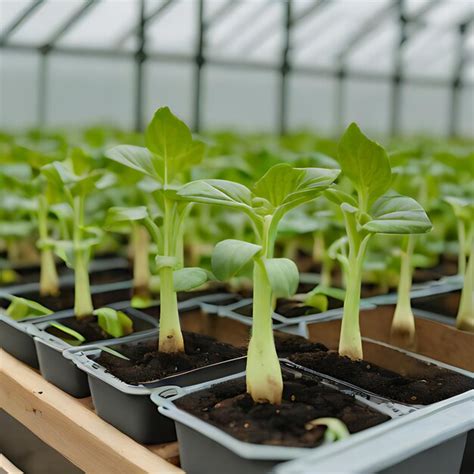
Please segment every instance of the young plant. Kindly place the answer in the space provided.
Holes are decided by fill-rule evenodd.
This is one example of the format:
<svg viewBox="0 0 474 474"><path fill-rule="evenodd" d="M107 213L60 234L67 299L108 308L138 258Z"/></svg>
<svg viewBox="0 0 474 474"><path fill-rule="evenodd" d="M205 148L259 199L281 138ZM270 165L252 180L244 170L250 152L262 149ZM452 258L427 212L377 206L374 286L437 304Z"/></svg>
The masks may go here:
<svg viewBox="0 0 474 474"><path fill-rule="evenodd" d="M145 134L146 148L136 146L120 145L105 153L108 158L137 171L153 179L156 185L153 195L162 214L162 224L160 228L148 214L134 221L140 222L147 228L158 249L157 263L160 279L160 316L159 351L171 353L184 351L184 343L180 325L177 301L177 292L191 289L201 285L207 280L207 272L198 268L183 268L183 237L185 220L192 204L179 199L176 192L189 173L190 169L202 160L206 148L202 142L193 138L187 126L170 112L168 107L158 109L148 126Z"/></svg>
<svg viewBox="0 0 474 474"><path fill-rule="evenodd" d="M338 161L344 174L351 182L356 192L355 197L337 188L326 190L326 197L340 205L344 218L347 236L337 255L345 274L347 284L339 346L339 354L355 359L361 359L363 355L359 321L359 313L362 271L368 244L373 234L412 234L429 232L431 224L424 210L414 199L393 193L388 193L392 178L391 169L388 157L382 146L370 140L362 133L357 125L353 123L346 130L340 142L338 150ZM395 323L397 330L410 332L412 328L412 315L401 310ZM348 251L341 251L346 247Z"/></svg>
<svg viewBox="0 0 474 474"><path fill-rule="evenodd" d="M109 209L105 224L105 230L120 232L129 232L132 249L133 267L133 287L132 306L144 308L150 306L152 300L150 286L150 282L151 276L149 263L150 239L148 231L141 222L149 215L146 206L138 206L133 208L119 207L113 207Z"/></svg>
<svg viewBox="0 0 474 474"><path fill-rule="evenodd" d="M292 296L296 291L299 280L297 267L291 260L284 258L274 258L274 247L279 223L286 213L297 206L314 199L336 179L340 170L329 170L314 168L294 168L287 164L278 164L269 169L265 175L255 183L252 190L243 185L229 181L213 179L195 181L183 187L178 193L181 198L195 202L221 205L246 213L254 227L256 244L232 239L222 241L215 247L212 257L212 268L216 278L226 281L253 263L253 318L252 333L248 349L246 378L247 390L255 402L281 403L283 385L280 367L274 343L272 325L272 316L275 298Z"/></svg>
<svg viewBox="0 0 474 474"><path fill-rule="evenodd" d="M456 327L459 329L474 332L474 265L473 261L474 247L474 200L466 198L450 197L444 198L451 206L457 219L460 258L459 261L459 270L463 271L464 281L458 313L456 319Z"/></svg>
<svg viewBox="0 0 474 474"><path fill-rule="evenodd" d="M89 159L80 149L74 149L67 161L61 162L56 161L42 167L41 171L51 190L61 195L64 202L60 204L68 209L66 211L60 207L56 208L62 217L72 215L73 219L72 226L72 237L67 228L63 228L62 237L67 236L71 238L58 240L48 239L47 244L54 247L55 251L65 262L69 267L74 269L75 283L75 298L74 309L77 319L92 315L93 309L90 288L88 267L92 248L99 243L103 233L100 228L87 226L85 219L85 208L87 196L96 189L102 189L103 172L92 169Z"/></svg>

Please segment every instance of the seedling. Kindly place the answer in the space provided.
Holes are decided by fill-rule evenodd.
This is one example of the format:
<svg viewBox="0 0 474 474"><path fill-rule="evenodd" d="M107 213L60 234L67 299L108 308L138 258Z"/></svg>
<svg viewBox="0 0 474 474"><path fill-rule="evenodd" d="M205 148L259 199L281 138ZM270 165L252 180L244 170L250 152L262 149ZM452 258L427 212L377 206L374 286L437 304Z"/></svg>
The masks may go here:
<svg viewBox="0 0 474 474"><path fill-rule="evenodd" d="M339 261L345 274L347 284L339 346L339 354L360 360L363 356L359 320L360 295L363 265L369 241L374 234L412 234L429 232L431 224L424 210L414 199L393 193L388 193L392 178L390 164L385 150L378 144L370 140L362 133L357 125L353 123L346 130L340 142L338 150L338 161L344 174L351 182L356 192L355 197L339 188L332 188L324 192L327 198L339 204L343 214L347 236L340 244L336 252ZM413 330L413 315L401 308L395 315L393 324L397 331L409 332Z"/></svg>
<svg viewBox="0 0 474 474"><path fill-rule="evenodd" d="M249 343L246 374L247 390L255 402L281 403L283 385L281 371L273 339L272 316L275 298L292 296L296 291L299 280L298 268L291 260L284 258L274 258L274 247L279 223L286 213L297 206L314 199L337 179L339 171L314 168L294 168L286 163L273 166L250 190L244 185L224 180L198 180L183 187L178 193L181 198L195 202L222 205L245 213L250 219L254 227L256 243L230 239L217 243L212 256L212 267L214 275L221 280L227 280L246 269L249 265L253 265L253 316L252 335Z"/></svg>
<svg viewBox="0 0 474 474"><path fill-rule="evenodd" d="M191 168L202 160L205 149L204 143L193 138L187 126L170 112L168 107L158 109L148 126L145 134L146 148L126 145L117 146L106 153L108 158L151 177L157 186L153 194L162 214L162 224L161 228L147 213L136 219L129 219L144 223L158 249L156 260L160 278L160 316L159 351L170 353L184 351L184 343L180 325L177 301L177 292L191 289L201 285L207 280L207 272L198 268L183 268L183 237L185 220L189 212L191 203L179 199L176 193L179 186L185 180Z"/></svg>

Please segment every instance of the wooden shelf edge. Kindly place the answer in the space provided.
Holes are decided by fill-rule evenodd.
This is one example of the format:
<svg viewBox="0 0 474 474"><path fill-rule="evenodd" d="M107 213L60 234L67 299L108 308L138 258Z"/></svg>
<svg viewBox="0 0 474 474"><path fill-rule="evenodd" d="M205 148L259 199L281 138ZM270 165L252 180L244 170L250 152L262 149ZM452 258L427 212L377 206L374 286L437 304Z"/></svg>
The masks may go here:
<svg viewBox="0 0 474 474"><path fill-rule="evenodd" d="M147 447L136 442L100 418L93 412L89 401L76 399L68 395L42 378L39 374L4 351L0 348L0 407L10 414L46 443L55 449L85 472L102 474L111 473L117 474L144 473L179 473L184 471L162 458L177 459L177 443Z"/></svg>
<svg viewBox="0 0 474 474"><path fill-rule="evenodd" d="M22 471L15 466L8 458L2 454L0 454L0 472L4 472L3 471L7 474L23 474L23 471Z"/></svg>

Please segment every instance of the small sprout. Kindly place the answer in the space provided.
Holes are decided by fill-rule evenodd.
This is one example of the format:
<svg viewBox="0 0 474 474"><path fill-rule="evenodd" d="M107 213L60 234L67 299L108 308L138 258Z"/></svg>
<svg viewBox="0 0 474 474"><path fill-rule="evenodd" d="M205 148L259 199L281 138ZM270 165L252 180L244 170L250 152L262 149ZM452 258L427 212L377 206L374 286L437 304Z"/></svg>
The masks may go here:
<svg viewBox="0 0 474 474"><path fill-rule="evenodd" d="M110 354L116 357L126 360L130 360L129 358L117 351L106 346L102 346L101 350Z"/></svg>
<svg viewBox="0 0 474 474"><path fill-rule="evenodd" d="M31 318L45 316L53 313L52 311L38 303L18 296L6 295L5 297L11 300L10 304L6 310L6 314L11 318L15 320L21 320L27 318Z"/></svg>
<svg viewBox="0 0 474 474"><path fill-rule="evenodd" d="M108 334L116 338L122 337L132 333L133 331L133 322L124 312L115 310L111 308L101 308L94 311L93 315L97 316L99 326Z"/></svg>
<svg viewBox="0 0 474 474"><path fill-rule="evenodd" d="M308 431L320 426L326 426L326 430L324 434L324 438L326 442L332 442L346 438L350 436L350 434L345 424L341 420L334 418L326 417L328 418L322 418L316 419L306 423L305 428Z"/></svg>
<svg viewBox="0 0 474 474"><path fill-rule="evenodd" d="M71 345L79 345L85 342L85 338L78 332L60 323L56 322L52 322L51 321L50 326L55 328L73 338L71 340L70 338L64 339Z"/></svg>

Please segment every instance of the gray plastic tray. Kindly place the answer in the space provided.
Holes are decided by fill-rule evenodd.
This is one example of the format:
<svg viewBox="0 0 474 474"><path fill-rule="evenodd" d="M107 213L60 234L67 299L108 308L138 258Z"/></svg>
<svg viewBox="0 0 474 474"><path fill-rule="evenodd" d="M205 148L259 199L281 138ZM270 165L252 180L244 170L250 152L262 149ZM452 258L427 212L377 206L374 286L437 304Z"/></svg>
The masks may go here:
<svg viewBox="0 0 474 474"><path fill-rule="evenodd" d="M209 460L202 457L202 452L212 452L212 469L216 472L237 473L258 473L269 472L273 466L282 461L301 458L315 452L322 457L333 451L335 457L350 446L363 444L365 440L376 439L391 431L393 427L410 425L409 431L413 429L412 422L419 420L420 414L429 415L434 412L443 411L449 406L460 404L463 410L468 409L473 397L472 393L464 394L447 401L427 407L405 405L382 398L338 380L319 374L318 378L325 383L354 397L361 403L366 404L391 416L391 421L352 436L347 440L313 449L258 445L239 441L222 430L203 421L176 407L173 401L183 396L225 381L245 376L244 372L221 379L188 388L166 387L154 392L150 398L159 406L160 413L175 420L181 451L181 465L188 473L206 473L210 470ZM465 433L471 424L457 419L455 434ZM285 368L315 374L286 361L282 361ZM311 463L311 468L300 472L313 472L317 464ZM462 450L456 459L459 464L462 457ZM317 472L331 472L322 469ZM343 472L340 465L338 472Z"/></svg>
<svg viewBox="0 0 474 474"><path fill-rule="evenodd" d="M152 392L159 387L172 384L182 386L191 385L226 375L245 368L245 358L238 358L171 376L158 380L136 385L127 384L107 371L104 367L96 362L102 347L125 343L138 343L152 338L158 341L158 330L146 335L136 335L128 336L112 343L91 345L81 348L73 348L64 352L64 356L75 364L78 369L87 376L96 412L100 417L140 443L153 444L174 441L176 437L173 423L158 413L155 406L149 398Z"/></svg>

